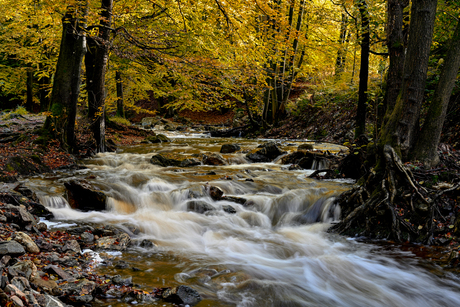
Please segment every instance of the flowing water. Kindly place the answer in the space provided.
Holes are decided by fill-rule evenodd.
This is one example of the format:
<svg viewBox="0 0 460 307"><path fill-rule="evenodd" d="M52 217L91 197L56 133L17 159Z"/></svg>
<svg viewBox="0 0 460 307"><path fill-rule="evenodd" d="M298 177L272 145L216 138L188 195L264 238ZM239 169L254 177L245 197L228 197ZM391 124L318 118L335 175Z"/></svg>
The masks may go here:
<svg viewBox="0 0 460 307"><path fill-rule="evenodd" d="M140 271L99 267L102 273L132 275L134 282L146 288L181 285L188 285L199 291L204 299L196 306L442 306L460 306L460 289L457 278L448 274L433 274L411 253L358 242L325 232L338 217L341 209L333 206L334 197L351 187L347 182L319 181L307 178L309 170L298 171L287 170L287 166L276 163L248 164L241 153L223 155L232 164L225 166L197 166L188 168L170 167L165 168L150 164L149 160L155 152L173 152L191 156L205 152L218 152L223 143L239 143L244 151L253 149L263 142L238 139L214 139L193 135L173 135L174 141L168 144L144 145L122 148L116 153L105 153L83 162L87 168L70 173L59 173L51 177L42 176L28 179L27 185L37 192L43 203L50 207L58 220L67 223L96 223L137 226L142 232L135 238L151 240L155 245L149 248L135 247L123 253L101 254L115 261L123 260ZM103 190L109 196L107 212L80 212L69 208L62 196L64 192L63 182L71 178L85 178ZM241 197L247 200L245 205L227 201L214 201L204 191L211 186L218 186L229 196ZM205 213L197 213L187 209L191 195L198 201L205 202L215 208ZM297 143L282 142L280 146L287 151L295 151ZM321 145L332 153L341 149L330 145ZM110 306L129 306L125 303L111 301ZM160 306L168 306L161 301Z"/></svg>

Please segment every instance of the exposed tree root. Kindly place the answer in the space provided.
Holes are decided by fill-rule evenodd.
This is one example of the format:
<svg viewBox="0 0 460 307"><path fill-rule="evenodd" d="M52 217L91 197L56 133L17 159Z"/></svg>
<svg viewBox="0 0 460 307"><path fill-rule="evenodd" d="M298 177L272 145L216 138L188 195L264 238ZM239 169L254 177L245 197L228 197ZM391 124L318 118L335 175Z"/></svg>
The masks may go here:
<svg viewBox="0 0 460 307"><path fill-rule="evenodd" d="M410 170L404 166L391 146L385 146L381 160L382 166L379 171L371 171L364 184L342 194L338 202L342 209L343 220L329 230L351 236L364 236L372 238L389 239L399 242L416 242L428 244L437 243L432 240L437 234L439 240L440 228L446 233L450 230L449 236L460 235L460 222L455 222L458 210L448 204L447 209L443 197L447 195L458 194L460 185L456 185L442 191L426 188L419 184Z"/></svg>

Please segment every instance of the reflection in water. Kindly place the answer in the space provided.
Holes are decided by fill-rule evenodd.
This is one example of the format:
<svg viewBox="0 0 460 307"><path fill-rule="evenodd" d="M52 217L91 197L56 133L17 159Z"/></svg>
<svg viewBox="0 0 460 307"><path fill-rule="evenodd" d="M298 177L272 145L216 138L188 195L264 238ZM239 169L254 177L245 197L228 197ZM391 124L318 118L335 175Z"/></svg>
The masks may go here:
<svg viewBox="0 0 460 307"><path fill-rule="evenodd" d="M221 143L229 140L182 138L169 145L149 145L127 149L119 154L102 154L86 162L88 169L77 172L71 176L87 178L109 195L106 212L80 212L70 209L50 187L60 192L63 179L51 183L43 179L30 179L29 186L38 190L43 202L50 207L58 219L86 222L121 224L128 223L136 225L142 231L138 238L150 240L155 244L150 248L137 247L120 257L132 266L142 269L139 273L123 272L133 276L136 283L153 286L186 284L196 288L206 299L198 306L438 306L458 306L460 302L460 289L454 280L436 278L405 254L404 261L382 250L375 252L375 247L324 232L340 214L340 209L333 205L333 198L348 188L346 184L335 182L319 182L305 177L312 171L287 171L285 166L274 163L264 164L244 164L242 154L227 155L226 159L235 163L227 166L203 166L185 169L157 167L148 162L153 153L161 151L174 151L189 155L206 151L219 151ZM240 203L228 200L214 201L205 191L211 185L220 187L227 196L234 196L245 200ZM188 211L191 195L195 201L208 206L205 214ZM255 142L238 140L243 148L255 148Z"/></svg>

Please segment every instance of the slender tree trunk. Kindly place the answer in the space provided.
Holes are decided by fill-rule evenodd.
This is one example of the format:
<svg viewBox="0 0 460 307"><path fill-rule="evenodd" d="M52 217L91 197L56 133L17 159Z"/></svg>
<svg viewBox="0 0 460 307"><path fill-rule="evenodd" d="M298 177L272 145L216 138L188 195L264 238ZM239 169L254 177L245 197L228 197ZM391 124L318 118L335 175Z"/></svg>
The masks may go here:
<svg viewBox="0 0 460 307"><path fill-rule="evenodd" d="M355 136L356 138L365 133L365 129L367 106L367 91L368 87L369 65L370 36L369 17L369 13L367 4L365 0L361 0L358 4L361 18L361 58L359 80L358 107L357 105L356 125Z"/></svg>
<svg viewBox="0 0 460 307"><path fill-rule="evenodd" d="M109 43L111 22L112 18L113 0L101 0L101 11L100 16L101 18L98 37L92 38L89 44L89 51L86 57L85 61L87 72L88 109L88 116L92 122L91 127L96 144L96 152L105 152L106 148L105 143L105 99L106 95L105 88L105 77L108 61L108 54L110 47L110 41Z"/></svg>
<svg viewBox="0 0 460 307"><path fill-rule="evenodd" d="M117 111L116 115L120 117L124 117L124 105L123 88L123 84L121 74L119 71L116 71L116 77L115 75L116 81L117 101Z"/></svg>
<svg viewBox="0 0 460 307"><path fill-rule="evenodd" d="M28 112L33 112L33 72L32 70L28 70L27 73L27 92L26 107L25 107Z"/></svg>
<svg viewBox="0 0 460 307"><path fill-rule="evenodd" d="M42 77L39 82L39 92L40 108L41 112L44 112L49 111L50 107L50 100L48 96L50 83L50 78L46 77Z"/></svg>
<svg viewBox="0 0 460 307"><path fill-rule="evenodd" d="M438 84L434 93L433 100L430 105L426 119L411 155L413 159L421 160L428 166L434 166L439 163L439 158L437 150L449 102L455 83L460 66L460 19L452 37L448 53L443 66Z"/></svg>
<svg viewBox="0 0 460 307"><path fill-rule="evenodd" d="M408 45L404 67L403 81L400 92L397 99L395 107L384 128L380 140L382 145L391 145L404 160L407 160L409 152L413 146L419 129L419 123L420 111L423 99L426 81L430 49L431 45L435 19L437 0L413 0L411 14Z"/></svg>
<svg viewBox="0 0 460 307"><path fill-rule="evenodd" d="M339 47L337 53L336 63L335 68L335 77L338 79L344 71L346 59L346 41L348 29L348 16L346 12L342 12L340 31L339 40Z"/></svg>
<svg viewBox="0 0 460 307"><path fill-rule="evenodd" d="M82 59L86 51L86 38L84 29L86 26L87 6L88 4L87 0L77 0L75 6L69 6L63 20L63 29L59 55L55 73L51 101L51 108L52 116L47 118L45 128L54 129L55 136L60 140L62 147L73 152L76 146L75 131L76 110L79 93L80 92Z"/></svg>

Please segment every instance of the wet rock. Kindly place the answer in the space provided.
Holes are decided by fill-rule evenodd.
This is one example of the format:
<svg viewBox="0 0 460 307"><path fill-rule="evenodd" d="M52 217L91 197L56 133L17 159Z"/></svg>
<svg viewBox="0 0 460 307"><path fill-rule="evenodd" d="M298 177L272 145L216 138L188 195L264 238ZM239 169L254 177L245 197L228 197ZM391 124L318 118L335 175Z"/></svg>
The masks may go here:
<svg viewBox="0 0 460 307"><path fill-rule="evenodd" d="M68 233L74 235L81 235L83 233L88 231L93 232L94 230L94 228L90 226L86 225L85 226L81 226L73 228L67 230Z"/></svg>
<svg viewBox="0 0 460 307"><path fill-rule="evenodd" d="M0 256L3 255L19 256L25 254L26 252L23 246L19 243L15 241L4 241L0 242Z"/></svg>
<svg viewBox="0 0 460 307"><path fill-rule="evenodd" d="M104 249L117 250L121 251L126 249L128 246L131 240L128 234L124 233L114 237L105 237L101 238L96 241L96 246L99 248Z"/></svg>
<svg viewBox="0 0 460 307"><path fill-rule="evenodd" d="M180 166L183 167L189 167L194 166L201 165L201 163L198 159L194 158L189 158L191 159L186 159L182 161L181 160Z"/></svg>
<svg viewBox="0 0 460 307"><path fill-rule="evenodd" d="M303 168L296 164L291 164L293 165L290 165L288 169L291 170L302 170Z"/></svg>
<svg viewBox="0 0 460 307"><path fill-rule="evenodd" d="M237 203L243 205L247 202L247 199L238 197L230 196L224 196L220 199L223 200L224 200Z"/></svg>
<svg viewBox="0 0 460 307"><path fill-rule="evenodd" d="M222 197L224 193L224 192L220 187L214 186L210 186L208 192L212 199L215 200L220 200Z"/></svg>
<svg viewBox="0 0 460 307"><path fill-rule="evenodd" d="M28 210L31 214L48 219L52 219L54 218L54 214L50 211L43 205L35 202L31 202L27 204L29 208Z"/></svg>
<svg viewBox="0 0 460 307"><path fill-rule="evenodd" d="M148 143L158 143L171 142L171 140L166 136L162 134L157 134L159 135L152 135L145 138L143 142Z"/></svg>
<svg viewBox="0 0 460 307"><path fill-rule="evenodd" d="M143 119L142 117L141 124L142 128L146 129L150 129L154 127L159 121L159 118L153 117L144 117Z"/></svg>
<svg viewBox="0 0 460 307"><path fill-rule="evenodd" d="M195 305L201 301L201 297L199 293L195 290L187 286L182 285L172 289L167 289L163 292L162 296L165 301L170 302L176 304Z"/></svg>
<svg viewBox="0 0 460 307"><path fill-rule="evenodd" d="M3 210L3 214L7 219L8 222L17 224L20 228L23 228L28 225L36 226L37 222L34 216L30 213L21 205L22 206L17 206L9 204L4 204L2 208Z"/></svg>
<svg viewBox="0 0 460 307"><path fill-rule="evenodd" d="M140 242L139 246L145 248L151 248L155 247L155 245L152 241L145 239L144 239Z"/></svg>
<svg viewBox="0 0 460 307"><path fill-rule="evenodd" d="M70 251L74 253L79 254L81 253L81 251L79 243L75 240L69 240L67 241L66 241L64 246L62 249L63 252L67 252Z"/></svg>
<svg viewBox="0 0 460 307"><path fill-rule="evenodd" d="M220 150L220 153L233 153L241 149L241 147L237 144L223 144Z"/></svg>
<svg viewBox="0 0 460 307"><path fill-rule="evenodd" d="M86 279L82 279L77 282L69 283L64 283L60 285L60 289L62 292L62 297L65 297L65 302L72 303L88 303L93 300L93 294L96 288L96 283L92 281Z"/></svg>
<svg viewBox="0 0 460 307"><path fill-rule="evenodd" d="M37 227L38 231L43 232L48 230L48 228L46 224L42 222L41 222L37 224Z"/></svg>
<svg viewBox="0 0 460 307"><path fill-rule="evenodd" d="M137 304L150 305L158 301L159 299L154 296L153 294L145 293L138 291L134 291L134 290L125 294L122 301L135 305Z"/></svg>
<svg viewBox="0 0 460 307"><path fill-rule="evenodd" d="M25 248L27 252L37 254L41 251L40 250L33 240L27 234L23 232L17 232L15 235L14 240L23 245Z"/></svg>
<svg viewBox="0 0 460 307"><path fill-rule="evenodd" d="M224 211L230 214L236 214L237 212L235 208L229 205L223 205L222 207L223 211Z"/></svg>
<svg viewBox="0 0 460 307"><path fill-rule="evenodd" d="M150 163L164 167L173 166L180 166L181 162L187 159L183 156L175 154L169 153L161 153L155 155L151 157L150 162Z"/></svg>
<svg viewBox="0 0 460 307"><path fill-rule="evenodd" d="M277 146L274 142L269 142L260 146L261 149L251 153L246 154L246 158L253 162L269 162L273 160L279 156L283 154L283 153Z"/></svg>
<svg viewBox="0 0 460 307"><path fill-rule="evenodd" d="M69 204L74 209L85 211L101 211L106 209L106 202L107 196L101 191L85 180L70 180L64 183L67 190L67 196Z"/></svg>
<svg viewBox="0 0 460 307"><path fill-rule="evenodd" d="M203 154L202 163L205 165L228 165L227 161L219 154L215 153L205 153L207 154Z"/></svg>
<svg viewBox="0 0 460 307"><path fill-rule="evenodd" d="M15 264L9 267L8 270L12 270L18 272L20 272L22 276L26 277L29 281L37 276L38 276L38 272L37 268L33 262L29 260L25 260L23 261L19 261Z"/></svg>
<svg viewBox="0 0 460 307"><path fill-rule="evenodd" d="M12 299L13 305L13 306L18 307L23 307L24 305L24 304L21 299L17 296L15 295L11 295L13 296L10 296L11 301Z"/></svg>
<svg viewBox="0 0 460 307"><path fill-rule="evenodd" d="M127 277L128 278L123 278L119 275L116 275L112 277L111 280L113 284L121 286L131 286L133 285L132 278L131 276Z"/></svg>
<svg viewBox="0 0 460 307"><path fill-rule="evenodd" d="M313 144L307 143L303 144L300 144L297 149L298 151L301 150L313 150L314 148Z"/></svg>
<svg viewBox="0 0 460 307"><path fill-rule="evenodd" d="M215 210L215 208L211 205L203 201L195 200L197 201L193 200L187 203L187 211L193 211L191 212L201 213L201 214L206 212Z"/></svg>

